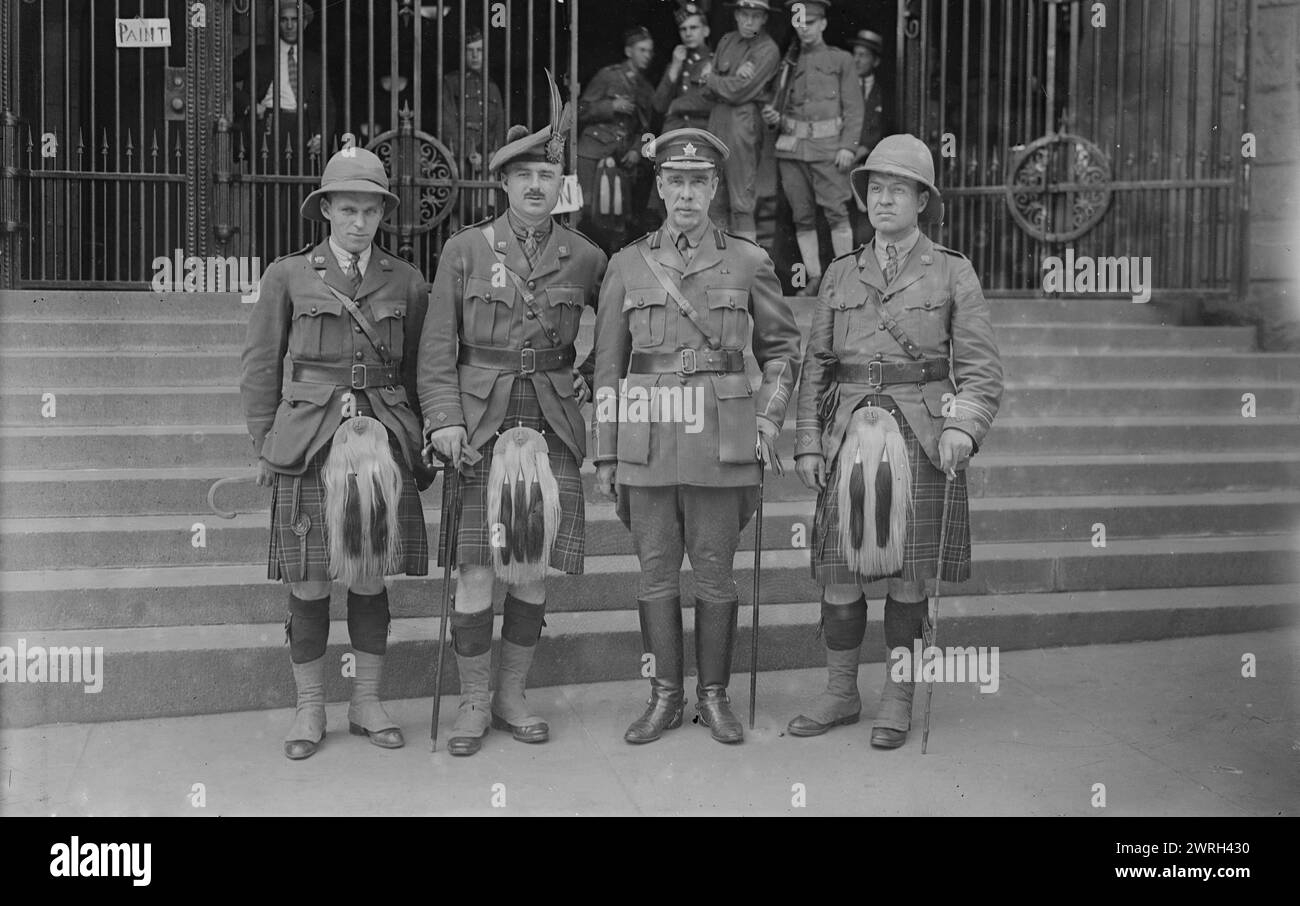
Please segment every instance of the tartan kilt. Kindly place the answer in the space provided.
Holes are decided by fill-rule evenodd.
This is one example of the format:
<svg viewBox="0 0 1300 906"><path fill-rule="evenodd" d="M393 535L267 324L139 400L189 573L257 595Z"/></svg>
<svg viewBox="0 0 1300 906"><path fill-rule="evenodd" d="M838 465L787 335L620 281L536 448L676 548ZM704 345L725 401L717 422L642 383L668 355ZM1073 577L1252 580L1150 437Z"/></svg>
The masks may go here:
<svg viewBox="0 0 1300 906"><path fill-rule="evenodd" d="M887 577L898 577L908 581L920 581L934 578L940 539L943 502L947 478L930 461L900 410L891 409L905 442L912 471L913 512L906 533L902 570ZM812 535L811 554L812 577L819 584L858 584L886 577L861 575L850 570L840 546L838 497L839 459L837 455L823 490L819 493ZM946 582L962 582L970 578L971 546L966 471L962 469L952 483L948 532L943 556L942 579Z"/></svg>
<svg viewBox="0 0 1300 906"><path fill-rule="evenodd" d="M580 465L572 452L549 427L542 414L531 379L515 379L501 428L525 427L541 432L547 440L550 467L557 483L561 510L560 521L549 561L550 567L568 574L579 575L584 571L585 507ZM492 567L492 549L487 514L488 482L496 439L495 435L478 450L481 456L472 473L461 477L461 508L456 565ZM447 519L441 519L438 541L438 566L444 566L442 554L446 540Z"/></svg>
<svg viewBox="0 0 1300 906"><path fill-rule="evenodd" d="M327 444L313 458L301 476L280 474L273 490L271 509L270 542L268 554L268 578L289 583L305 581L329 581L326 539L323 531L325 490L323 478L323 467L332 444ZM429 568L429 550L423 511L417 487L400 449L389 432L390 447L402 475L402 490L398 506L398 522L402 545L402 564L398 571L413 576L427 576ZM299 482L298 501L299 511L311 520L305 546L306 568L301 567L302 551L299 538L292 530L294 519L294 485Z"/></svg>

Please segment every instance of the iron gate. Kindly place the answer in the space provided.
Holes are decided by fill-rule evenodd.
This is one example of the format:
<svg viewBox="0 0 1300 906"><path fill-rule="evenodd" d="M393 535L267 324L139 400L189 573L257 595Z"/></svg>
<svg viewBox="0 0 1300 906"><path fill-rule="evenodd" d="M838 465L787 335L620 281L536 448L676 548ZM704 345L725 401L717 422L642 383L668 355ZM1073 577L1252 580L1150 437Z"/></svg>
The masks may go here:
<svg viewBox="0 0 1300 906"><path fill-rule="evenodd" d="M1074 248L1076 255L1151 257L1156 290L1234 291L1244 278L1246 170L1240 153L1245 113L1249 0L985 0L899 0L900 127L924 138L935 151L948 212L939 240L969 255L987 288L1036 291L1042 284L1044 258Z"/></svg>
<svg viewBox="0 0 1300 906"><path fill-rule="evenodd" d="M402 205L383 223L381 241L431 275L447 233L493 209L501 201L484 165L511 123L533 125L548 114L543 69L548 67L562 82L576 70L578 3L564 0L300 0L285 10L271 0L0 0L0 286L96 285L116 289L148 286L158 257L217 255L267 260L323 236L323 229L299 217L300 202L317 183L325 160L348 141L373 149L385 162ZM117 47L121 20L167 20L172 38L170 47ZM484 35L481 67L473 67L466 41L476 29ZM281 31L281 18L297 19L295 41Z"/></svg>

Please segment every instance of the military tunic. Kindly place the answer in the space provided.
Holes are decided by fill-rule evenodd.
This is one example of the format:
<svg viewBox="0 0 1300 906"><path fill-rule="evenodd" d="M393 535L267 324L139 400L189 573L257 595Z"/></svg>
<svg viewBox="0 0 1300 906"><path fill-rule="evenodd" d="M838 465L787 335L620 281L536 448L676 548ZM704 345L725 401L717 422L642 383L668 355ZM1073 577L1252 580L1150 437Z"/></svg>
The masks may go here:
<svg viewBox="0 0 1300 906"><path fill-rule="evenodd" d="M654 109L664 117L661 133L681 128L706 128L714 103L705 93L706 79L703 74L712 62L713 53L706 45L696 50L688 50L677 79L669 79L669 69L666 69L654 96Z"/></svg>
<svg viewBox="0 0 1300 906"><path fill-rule="evenodd" d="M833 162L840 149L857 153L864 115L864 108L853 56L844 50L819 43L816 47L803 49L792 74L784 106L776 152L783 188L791 206L796 229L804 231L816 229L816 207L823 208L832 229L848 221L847 203L851 197L848 171L839 171Z"/></svg>
<svg viewBox="0 0 1300 906"><path fill-rule="evenodd" d="M491 552L486 521L486 481L497 430L519 424L542 431L548 441L552 469L560 485L562 512L560 532L552 552L551 565L567 572L582 572L584 507L579 467L586 454L585 423L576 401L571 367L531 372L458 363L465 344L499 350L521 351L528 348L539 350L573 346L585 306L595 306L607 259L585 236L554 221L532 268L506 214L493 220L477 224L452 235L443 248L430 299L430 316L419 343L418 393L431 430L461 425L466 430L469 445L484 456L462 486L465 504L461 519L458 564L491 565ZM521 277L554 334L529 314L523 298L512 281L499 276L501 264ZM490 247L483 228L491 226L494 244Z"/></svg>
<svg viewBox="0 0 1300 906"><path fill-rule="evenodd" d="M747 240L710 228L687 266L663 228L615 254L602 288L596 335L596 408L593 425L596 464L616 462L620 518L632 531L642 565L641 597L645 599L675 595L683 550L690 555L698 598L716 601L735 600L732 562L740 530L752 515L759 474L755 450L760 418L779 431L800 370L799 332L766 252ZM670 353L707 348L704 334L684 315L642 258L642 250L660 263L724 348L743 352L750 343L763 375L756 391L743 370L727 373L638 373L629 369L633 353ZM608 396L618 394L621 381L627 401L640 394L671 402L659 405L657 419L633 417L632 406L609 405ZM693 420L686 400L697 401Z"/></svg>
<svg viewBox="0 0 1300 906"><path fill-rule="evenodd" d="M939 470L939 437L944 429L955 428L969 434L977 452L998 410L1003 390L1002 367L986 301L971 263L961 254L935 244L921 233L893 282L887 286L874 250L870 245L833 261L823 280L806 350L806 362L798 397L795 454L821 453L833 472L818 502L813 541L813 576L824 584L859 581L844 564L838 544L839 522L834 489L838 474L837 455L852 414L872 392L893 398L912 462L915 511L905 544L903 578L911 580L933 577L945 478ZM903 363L914 361L881 322L875 297L927 359L949 359L952 374L942 381L880 386L836 381L834 364ZM962 470L953 484L948 548L944 553L944 580L961 581L969 577L969 521L966 509L966 473Z"/></svg>
<svg viewBox="0 0 1300 906"><path fill-rule="evenodd" d="M428 306L428 285L411 265L374 245L354 300L375 325L400 378L394 384L357 390L344 380L336 384L299 380L295 365L345 366L357 377L385 367L382 358L330 288L349 296L354 292L327 240L314 248L276 260L263 274L242 357L241 394L243 409L255 450L280 475L272 502L269 576L291 582L327 580L321 468L350 396L360 414L370 414L387 428L405 485L399 506L406 574L427 574L428 550L416 481L427 482L421 462L420 412L415 383L416 350ZM291 532L292 524L300 515L307 515L311 527L303 542Z"/></svg>
<svg viewBox="0 0 1300 906"><path fill-rule="evenodd" d="M716 103L710 115L708 129L728 146L730 155L723 165L716 203L718 209L729 212L731 229L752 231L759 152L762 134L760 106L768 97L768 84L780 65L780 51L771 37L761 31L752 38L743 38L737 30L723 36L714 53L711 72L707 78L707 96ZM746 62L751 62L755 70L747 79L735 73Z"/></svg>
<svg viewBox="0 0 1300 906"><path fill-rule="evenodd" d="M577 172L584 199L584 222L591 221L597 237L610 249L620 247L626 239L626 221L637 216L632 196L645 186L639 186L639 165L625 167L621 159L631 150L640 150L642 136L650 130L654 109L654 87L639 70L626 62L608 65L600 70L583 91L579 101L577 115L580 132L577 149ZM600 214L599 169L602 161L612 158L614 174L621 182L621 206L619 215ZM631 114L615 112L612 105L615 99L621 96L633 102L635 109Z"/></svg>
<svg viewBox="0 0 1300 906"><path fill-rule="evenodd" d="M457 157L463 168L467 164L469 154L476 151L483 156L482 168L485 168L492 154L503 145L505 136L504 109L501 93L495 82L487 80L486 121L484 115L484 95L483 80L480 73L469 73L462 86L462 74L457 71L447 75L442 85L442 117L438 137ZM460 129L462 121L464 125L464 147L460 146Z"/></svg>

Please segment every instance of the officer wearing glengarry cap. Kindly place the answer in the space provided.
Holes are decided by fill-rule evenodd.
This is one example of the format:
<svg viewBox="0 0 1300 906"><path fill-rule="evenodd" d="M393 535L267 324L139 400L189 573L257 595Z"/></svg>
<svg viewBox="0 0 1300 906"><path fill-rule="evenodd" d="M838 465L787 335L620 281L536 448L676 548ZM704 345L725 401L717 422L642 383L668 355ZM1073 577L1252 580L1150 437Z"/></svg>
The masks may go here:
<svg viewBox="0 0 1300 906"><path fill-rule="evenodd" d="M740 531L754 514L760 472L755 447L760 436L766 460L776 465L775 445L799 371L799 332L767 253L755 243L716 228L707 214L718 185L716 172L729 151L723 142L705 130L681 129L657 137L646 150L656 161L658 190L669 214L663 226L615 254L605 277L597 315L594 433L598 491L617 500L617 515L631 530L641 568L638 602L644 645L656 661L649 708L624 734L629 743L651 742L681 723L684 705L682 609L679 582L684 553L689 555L694 573L698 714L715 739L729 744L743 741L743 726L732 712L727 691L739 606L732 568ZM763 375L758 389L752 389L745 372L746 348L751 348ZM674 413L671 401L689 396L698 403L694 425L686 417L685 403ZM636 416L633 398L651 401L650 410Z"/></svg>
<svg viewBox="0 0 1300 906"><path fill-rule="evenodd" d="M793 736L817 736L836 726L856 722L861 708L856 676L868 609L863 589L869 581L890 577L884 609L884 633L888 649L913 650L928 610L925 582L939 571L944 582L960 582L970 577L970 532L965 469L997 414L1003 390L1001 362L987 304L972 264L961 254L932 242L917 225L942 222L942 204L929 147L912 135L892 135L881 140L864 163L851 174L853 192L865 206L876 232L873 242L833 261L823 280L805 352L805 366L798 396L795 453L798 474L807 487L819 489L811 552L813 578L823 587L822 612L829 676L827 687L788 727ZM885 411L898 424L911 470L911 507L897 573L867 574L850 568L844 547L845 524L863 525L842 512L844 478L861 465L843 454L859 410ZM889 669L870 739L872 746L892 749L904 744L911 723L913 682L897 680ZM950 508L945 546L940 548L945 498Z"/></svg>
<svg viewBox="0 0 1300 906"><path fill-rule="evenodd" d="M286 757L299 760L315 753L325 734L325 656L330 620L331 573L340 566L328 552L328 536L341 534L342 526L332 523L326 489L336 430L349 415L374 418L385 428L394 456L384 467L400 471L400 496L384 505L397 510L401 541L396 573L427 575L428 549L418 487L430 478L422 469L419 406L415 388L416 347L427 310L427 285L415 268L373 243L381 220L398 205L381 160L367 150L348 146L330 158L317 189L302 202L301 216L330 226L327 240L275 261L263 274L242 357L241 394L244 413L259 461L259 483L273 488L268 576L285 582L289 589L287 632L297 691L297 711L285 744ZM402 746L402 731L384 710L378 697L390 617L384 574L363 576L347 589L347 620L356 660L349 729L383 748Z"/></svg>
<svg viewBox="0 0 1300 906"><path fill-rule="evenodd" d="M575 575L584 570L585 513L580 465L585 456L585 424L579 408L590 390L576 365L574 343L584 308L595 304L607 258L588 238L552 219L561 186L570 111L551 80L551 122L535 133L514 125L488 166L499 175L510 206L504 214L460 230L443 247L430 301L431 314L420 343L419 391L431 444L442 460L472 465L462 483L463 505L454 564L458 575L452 631L460 678L461 702L448 745L450 754L464 756L478 752L490 725L507 731L520 742L539 743L549 740L549 724L530 710L523 692L542 627L547 595L545 580L506 582L495 698L490 695L495 549L501 549L490 507L489 477L498 433L511 428L527 428L544 436L550 473L558 487L560 514L548 566Z"/></svg>

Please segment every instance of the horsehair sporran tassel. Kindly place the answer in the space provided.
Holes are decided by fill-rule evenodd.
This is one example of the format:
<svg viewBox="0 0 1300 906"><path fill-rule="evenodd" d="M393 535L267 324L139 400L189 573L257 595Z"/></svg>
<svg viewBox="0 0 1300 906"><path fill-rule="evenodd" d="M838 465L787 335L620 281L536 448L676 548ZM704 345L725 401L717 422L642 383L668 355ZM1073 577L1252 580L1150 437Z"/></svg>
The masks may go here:
<svg viewBox="0 0 1300 906"><path fill-rule="evenodd" d="M359 579L387 575L396 571L401 561L402 545L398 522L398 504L402 490L401 472L392 454L387 431L381 423L371 417L357 416L344 422L336 431L322 473L325 486L325 530L330 577L350 585Z"/></svg>
<svg viewBox="0 0 1300 906"><path fill-rule="evenodd" d="M488 518L490 523L503 529L508 549L493 545L493 566L497 577L510 585L544 579L559 525L560 509L558 484L550 468L546 438L529 428L518 427L504 432L495 444L489 481Z"/></svg>
<svg viewBox="0 0 1300 906"><path fill-rule="evenodd" d="M853 414L841 450L841 461L854 463L839 479L840 529L841 547L850 570L865 576L882 576L897 572L902 566L904 545L911 511L911 474L906 447L896 421L887 411L874 407L864 407Z"/></svg>

